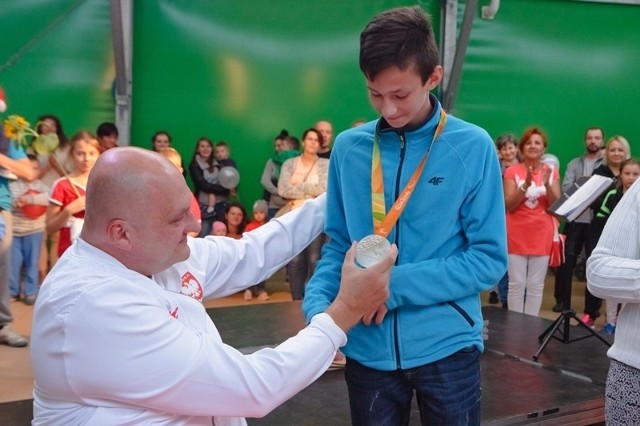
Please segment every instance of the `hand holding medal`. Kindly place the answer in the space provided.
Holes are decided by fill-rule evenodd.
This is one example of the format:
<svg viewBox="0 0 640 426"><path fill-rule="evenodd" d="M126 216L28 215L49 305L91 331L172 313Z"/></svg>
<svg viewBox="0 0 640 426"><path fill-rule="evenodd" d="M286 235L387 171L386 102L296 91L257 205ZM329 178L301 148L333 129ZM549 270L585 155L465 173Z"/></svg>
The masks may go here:
<svg viewBox="0 0 640 426"><path fill-rule="evenodd" d="M356 247L355 262L356 266L365 269L377 263L387 255L391 247L389 241L385 238L379 235L374 234L365 237L358 242Z"/></svg>

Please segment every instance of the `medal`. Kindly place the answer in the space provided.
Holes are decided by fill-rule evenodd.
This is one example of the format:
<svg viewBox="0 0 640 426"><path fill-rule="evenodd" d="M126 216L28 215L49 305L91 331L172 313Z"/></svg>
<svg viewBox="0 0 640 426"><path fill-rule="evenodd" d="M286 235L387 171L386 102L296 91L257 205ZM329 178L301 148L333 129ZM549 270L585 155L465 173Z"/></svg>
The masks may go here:
<svg viewBox="0 0 640 426"><path fill-rule="evenodd" d="M382 236L373 234L374 235L369 235L363 238L357 243L356 248L355 260L356 266L364 269L375 264L383 258L384 258L390 249L390 244L388 240Z"/></svg>

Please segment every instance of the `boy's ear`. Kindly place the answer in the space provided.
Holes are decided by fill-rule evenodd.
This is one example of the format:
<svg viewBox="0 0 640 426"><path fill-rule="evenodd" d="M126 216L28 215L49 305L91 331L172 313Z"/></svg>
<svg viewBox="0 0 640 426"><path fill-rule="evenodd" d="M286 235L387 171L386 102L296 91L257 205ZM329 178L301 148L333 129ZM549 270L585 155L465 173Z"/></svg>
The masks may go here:
<svg viewBox="0 0 640 426"><path fill-rule="evenodd" d="M444 73L443 68L441 65L437 65L434 69L434 70L429 77L427 81L427 85L429 90L432 90L438 86L441 82L443 78Z"/></svg>

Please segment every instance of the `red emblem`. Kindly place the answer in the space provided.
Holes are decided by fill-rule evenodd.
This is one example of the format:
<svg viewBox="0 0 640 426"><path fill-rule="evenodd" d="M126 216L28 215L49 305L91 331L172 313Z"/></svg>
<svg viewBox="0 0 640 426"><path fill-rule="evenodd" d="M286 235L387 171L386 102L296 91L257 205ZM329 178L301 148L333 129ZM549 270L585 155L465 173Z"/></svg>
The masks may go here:
<svg viewBox="0 0 640 426"><path fill-rule="evenodd" d="M172 312L171 310L170 315L176 319L178 318L178 307L176 307Z"/></svg>
<svg viewBox="0 0 640 426"><path fill-rule="evenodd" d="M186 272L181 279L181 288L180 293L193 298L201 302L203 298L203 290L201 285L195 277L190 272Z"/></svg>

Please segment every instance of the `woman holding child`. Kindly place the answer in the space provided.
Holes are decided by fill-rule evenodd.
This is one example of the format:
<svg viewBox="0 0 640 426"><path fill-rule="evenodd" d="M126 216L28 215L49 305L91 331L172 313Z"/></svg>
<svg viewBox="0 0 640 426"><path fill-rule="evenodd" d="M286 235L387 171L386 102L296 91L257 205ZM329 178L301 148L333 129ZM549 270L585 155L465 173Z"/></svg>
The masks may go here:
<svg viewBox="0 0 640 426"><path fill-rule="evenodd" d="M201 231L199 236L203 237L210 234L213 222L217 220L221 221L224 220L227 203L229 194L229 190L220 185L218 181L219 163L215 160L213 143L209 138L201 137L197 142L195 151L189 166L189 170L195 189L195 194L201 209Z"/></svg>

